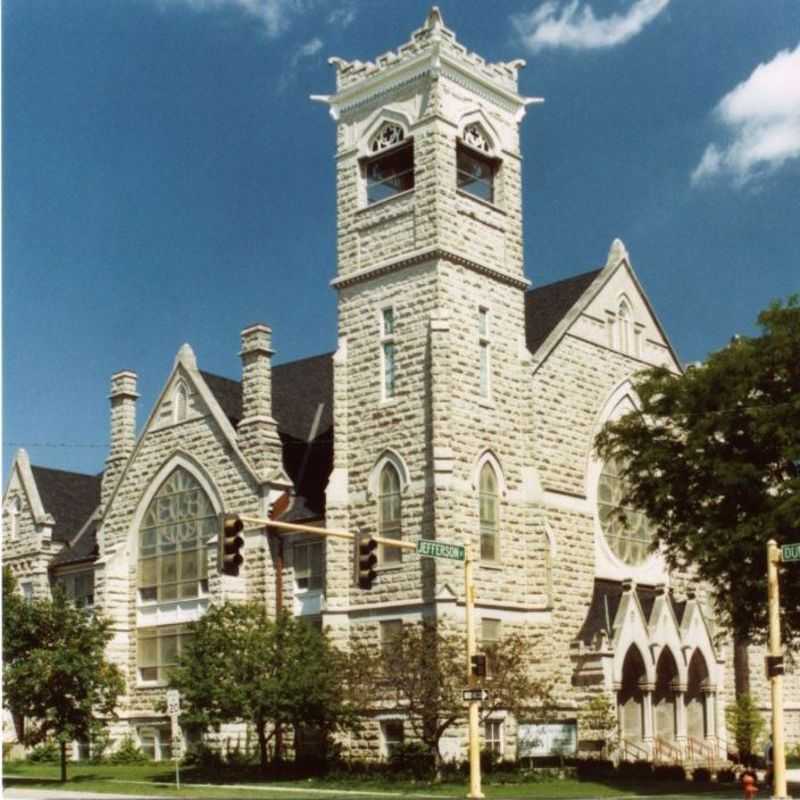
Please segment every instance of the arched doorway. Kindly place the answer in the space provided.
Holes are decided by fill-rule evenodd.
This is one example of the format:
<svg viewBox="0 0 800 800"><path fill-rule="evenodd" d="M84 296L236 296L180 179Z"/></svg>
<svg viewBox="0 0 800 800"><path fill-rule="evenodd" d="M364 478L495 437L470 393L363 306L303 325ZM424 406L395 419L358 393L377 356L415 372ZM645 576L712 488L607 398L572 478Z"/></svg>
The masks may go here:
<svg viewBox="0 0 800 800"><path fill-rule="evenodd" d="M644 661L638 648L632 644L625 657L622 672L622 685L618 693L619 714L622 738L627 741L640 742L644 737L645 732L644 719L644 697L642 687L646 682L646 673Z"/></svg>
<svg viewBox="0 0 800 800"><path fill-rule="evenodd" d="M695 650L691 658L689 665L687 689L685 697L687 728L688 736L697 739L702 739L713 734L707 712L706 695L708 690L709 676L706 660L699 650Z"/></svg>
<svg viewBox="0 0 800 800"><path fill-rule="evenodd" d="M654 697L654 712L655 736L661 739L671 741L675 739L677 734L676 694L675 688L678 676L677 664L674 657L668 648L664 648L658 661L656 673L656 681Z"/></svg>

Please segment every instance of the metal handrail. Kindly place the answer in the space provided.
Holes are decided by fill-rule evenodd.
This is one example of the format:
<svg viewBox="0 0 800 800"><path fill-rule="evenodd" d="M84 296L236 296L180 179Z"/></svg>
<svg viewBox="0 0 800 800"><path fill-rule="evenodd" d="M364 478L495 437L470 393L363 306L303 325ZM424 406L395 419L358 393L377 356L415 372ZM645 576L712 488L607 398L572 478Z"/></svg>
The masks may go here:
<svg viewBox="0 0 800 800"><path fill-rule="evenodd" d="M660 762L683 764L683 753L680 746L660 737L656 737L654 751L654 762L662 761Z"/></svg>
<svg viewBox="0 0 800 800"><path fill-rule="evenodd" d="M649 760L649 753L646 747L638 744L631 740L625 739L621 739L621 753L623 760L635 760L637 758L631 759L627 758L631 750L634 757L638 756L638 760Z"/></svg>

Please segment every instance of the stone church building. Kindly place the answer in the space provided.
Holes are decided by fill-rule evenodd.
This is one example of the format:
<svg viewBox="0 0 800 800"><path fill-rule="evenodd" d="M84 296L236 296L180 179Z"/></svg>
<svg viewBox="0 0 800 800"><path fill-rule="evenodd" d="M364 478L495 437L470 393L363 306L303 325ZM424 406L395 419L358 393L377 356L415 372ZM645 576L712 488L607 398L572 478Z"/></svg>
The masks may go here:
<svg viewBox="0 0 800 800"><path fill-rule="evenodd" d="M137 409L137 375L126 370L110 377L110 448L102 475L92 476L33 466L22 449L14 458L3 500L3 557L27 597L43 597L60 583L75 601L110 616L115 628L109 656L123 668L128 685L111 732L117 738L130 733L155 759L169 755L169 721L158 711L167 672L181 652L188 624L221 599L256 599L275 611L275 557L261 529L245 531L244 565L238 577L221 576L216 566L218 515L223 510L264 517L285 491L293 497L284 519L414 541L419 537L469 544L476 555L478 633L485 644L516 628L543 634L544 659L557 684L558 716L571 725L591 695L603 691L618 705L620 731L630 757L726 748L724 709L734 694L731 650L716 637L707 594L689 575L669 573L659 555L651 552L648 520L631 511L624 526L613 513L621 495L618 463L600 463L593 450L593 438L606 421L637 408L630 378L646 366L663 365L678 375L682 367L620 241L615 239L601 268L532 288L523 265L521 125L531 99L518 94L518 73L525 62L489 63L460 44L435 8L407 43L371 62L331 60L336 72L336 93L313 98L327 105L336 128L337 246L338 347L335 352L273 366L270 327L255 324L242 331L238 379L203 372L202 356L183 344L153 408ZM369 592L353 586L351 543L296 533L285 538L285 601L344 646L351 637L387 638L398 624L426 618L464 623L463 573L460 564L382 547L376 584ZM358 757L380 757L412 732L397 714L376 712L344 751ZM499 715L485 724L485 745L514 759L519 721ZM786 688L788 741L800 739L800 680L788 675ZM767 697L760 657L753 647L751 680L765 709ZM464 755L461 733L443 744L448 755Z"/></svg>

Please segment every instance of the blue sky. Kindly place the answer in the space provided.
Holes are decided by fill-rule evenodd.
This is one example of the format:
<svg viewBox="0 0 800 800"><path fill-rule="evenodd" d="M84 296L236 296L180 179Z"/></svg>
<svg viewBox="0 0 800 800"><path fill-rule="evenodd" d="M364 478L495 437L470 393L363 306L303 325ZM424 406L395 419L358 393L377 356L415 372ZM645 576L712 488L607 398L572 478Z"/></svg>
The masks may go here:
<svg viewBox="0 0 800 800"><path fill-rule="evenodd" d="M406 41L426 16L430 3L390 0L8 0L3 5L3 470L19 445L27 448L33 463L86 472L100 471L106 455L109 376L119 369L134 369L140 378L139 422L143 423L183 341L192 344L201 368L237 378L240 329L261 320L273 326L277 362L335 349L335 294L328 284L335 271L334 127L324 106L308 101L309 93L332 93L335 77L328 56L367 60ZM519 90L547 101L530 109L523 124L525 271L535 286L601 266L613 237L622 237L649 296L683 361L699 360L737 333L753 332L755 316L771 301L800 290L800 4L795 0L574 0L494 2L439 0L444 20L466 46L492 60L527 59Z"/></svg>

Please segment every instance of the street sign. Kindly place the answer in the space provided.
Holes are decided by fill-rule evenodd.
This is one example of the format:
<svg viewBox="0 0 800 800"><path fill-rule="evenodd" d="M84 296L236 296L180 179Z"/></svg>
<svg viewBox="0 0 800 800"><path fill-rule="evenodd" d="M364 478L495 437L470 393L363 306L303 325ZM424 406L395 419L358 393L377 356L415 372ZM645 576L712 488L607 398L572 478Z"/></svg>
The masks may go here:
<svg viewBox="0 0 800 800"><path fill-rule="evenodd" d="M783 545L781 549L782 553L782 561L787 562L800 561L800 543Z"/></svg>
<svg viewBox="0 0 800 800"><path fill-rule="evenodd" d="M463 700L466 702L474 702L472 701L484 702L488 696L487 690L480 688L463 689Z"/></svg>
<svg viewBox="0 0 800 800"><path fill-rule="evenodd" d="M171 689L166 692L167 714L170 716L177 716L180 712L180 698L179 691L175 689Z"/></svg>
<svg viewBox="0 0 800 800"><path fill-rule="evenodd" d="M465 548L461 545L426 539L418 539L416 545L416 551L419 555L428 557L449 559L453 560L464 561L465 557Z"/></svg>

